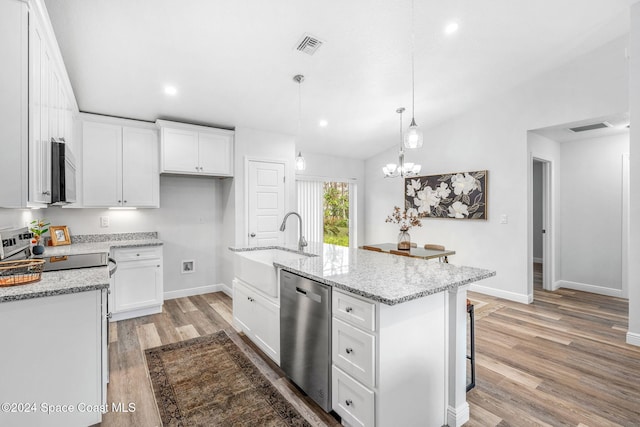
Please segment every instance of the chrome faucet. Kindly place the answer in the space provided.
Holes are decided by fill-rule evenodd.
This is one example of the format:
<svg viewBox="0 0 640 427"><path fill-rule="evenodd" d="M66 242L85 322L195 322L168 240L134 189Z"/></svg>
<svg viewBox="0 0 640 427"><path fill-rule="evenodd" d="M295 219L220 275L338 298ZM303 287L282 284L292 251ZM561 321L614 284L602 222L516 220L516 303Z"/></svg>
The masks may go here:
<svg viewBox="0 0 640 427"><path fill-rule="evenodd" d="M293 211L286 213L280 227L280 231L285 231L286 227L286 221L290 215L294 215L298 217L299 221L299 233L298 250L303 251L308 244L305 238L302 233L303 228L302 217L297 213Z"/></svg>

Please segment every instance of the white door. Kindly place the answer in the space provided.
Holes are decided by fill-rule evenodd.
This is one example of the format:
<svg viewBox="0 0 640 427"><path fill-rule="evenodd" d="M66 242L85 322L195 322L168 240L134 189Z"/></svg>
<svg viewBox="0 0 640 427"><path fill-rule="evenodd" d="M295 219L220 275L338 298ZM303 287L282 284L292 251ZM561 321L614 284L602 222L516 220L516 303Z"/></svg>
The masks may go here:
<svg viewBox="0 0 640 427"><path fill-rule="evenodd" d="M284 199L285 193L285 167L284 163L253 161L249 161L248 172L248 204L247 208L248 224L248 243L252 246L280 245L284 243L284 233L278 230L285 213Z"/></svg>

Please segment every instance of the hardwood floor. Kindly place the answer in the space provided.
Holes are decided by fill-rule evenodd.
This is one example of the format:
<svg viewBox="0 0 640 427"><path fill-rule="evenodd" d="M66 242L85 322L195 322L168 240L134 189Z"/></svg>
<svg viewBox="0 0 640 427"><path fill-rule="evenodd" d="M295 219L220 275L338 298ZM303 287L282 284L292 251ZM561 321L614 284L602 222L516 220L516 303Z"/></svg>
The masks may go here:
<svg viewBox="0 0 640 427"><path fill-rule="evenodd" d="M139 426L144 427L161 425L147 372L143 350L154 347L214 333L223 329L275 386L313 426L339 426L338 421L317 406L285 378L280 368L243 336L236 333L232 326L232 300L222 292L202 295L165 301L162 313L154 315L112 323L110 327L110 358L111 368L110 383L108 387L108 404L110 408L112 403L135 404L135 411L126 413L110 412L103 415L102 426Z"/></svg>
<svg viewBox="0 0 640 427"><path fill-rule="evenodd" d="M467 394L471 410L471 418L467 426L618 426L640 426L640 348L625 344L627 320L627 300L568 290L548 292L535 288L535 303L524 305L474 293L468 295L475 303L477 368L476 387ZM282 371L243 337L231 328L231 299L222 292L165 301L163 313L111 324L111 382L109 386L109 402L136 403L136 412L104 414L103 426L149 426L160 425L144 361L143 349L209 334L224 328L268 378L312 425L338 425L337 421L320 409L283 377Z"/></svg>
<svg viewBox="0 0 640 427"><path fill-rule="evenodd" d="M640 426L640 348L625 343L628 307L627 300L565 289L553 292L543 291L537 283L534 287L534 303L527 305L515 303L470 292L468 297L475 302L477 367L476 387L467 394L471 415L468 426L631 426Z"/></svg>

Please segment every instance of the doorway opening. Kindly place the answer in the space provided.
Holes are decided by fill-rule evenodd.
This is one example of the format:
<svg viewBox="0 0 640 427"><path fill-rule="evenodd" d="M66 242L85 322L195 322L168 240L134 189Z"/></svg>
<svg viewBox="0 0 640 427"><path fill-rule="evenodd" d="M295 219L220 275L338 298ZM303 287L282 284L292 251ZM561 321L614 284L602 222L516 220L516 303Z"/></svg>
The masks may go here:
<svg viewBox="0 0 640 427"><path fill-rule="evenodd" d="M529 291L532 296L534 289L539 289L552 290L551 267L550 229L551 225L551 200L550 196L551 190L551 162L547 160L538 158L533 158L532 171L532 242L533 266L532 264L533 278L532 282L533 287Z"/></svg>

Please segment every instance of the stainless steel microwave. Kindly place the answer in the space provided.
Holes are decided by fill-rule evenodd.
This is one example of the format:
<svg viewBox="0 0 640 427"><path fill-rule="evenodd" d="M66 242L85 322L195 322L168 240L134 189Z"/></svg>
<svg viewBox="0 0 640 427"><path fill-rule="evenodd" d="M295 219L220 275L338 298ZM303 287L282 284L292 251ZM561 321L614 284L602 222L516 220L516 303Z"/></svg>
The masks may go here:
<svg viewBox="0 0 640 427"><path fill-rule="evenodd" d="M63 139L58 140L52 139L51 144L51 159L52 163L51 170L51 183L52 187L51 196L51 204L60 205L76 202L76 164L75 159L69 147Z"/></svg>

